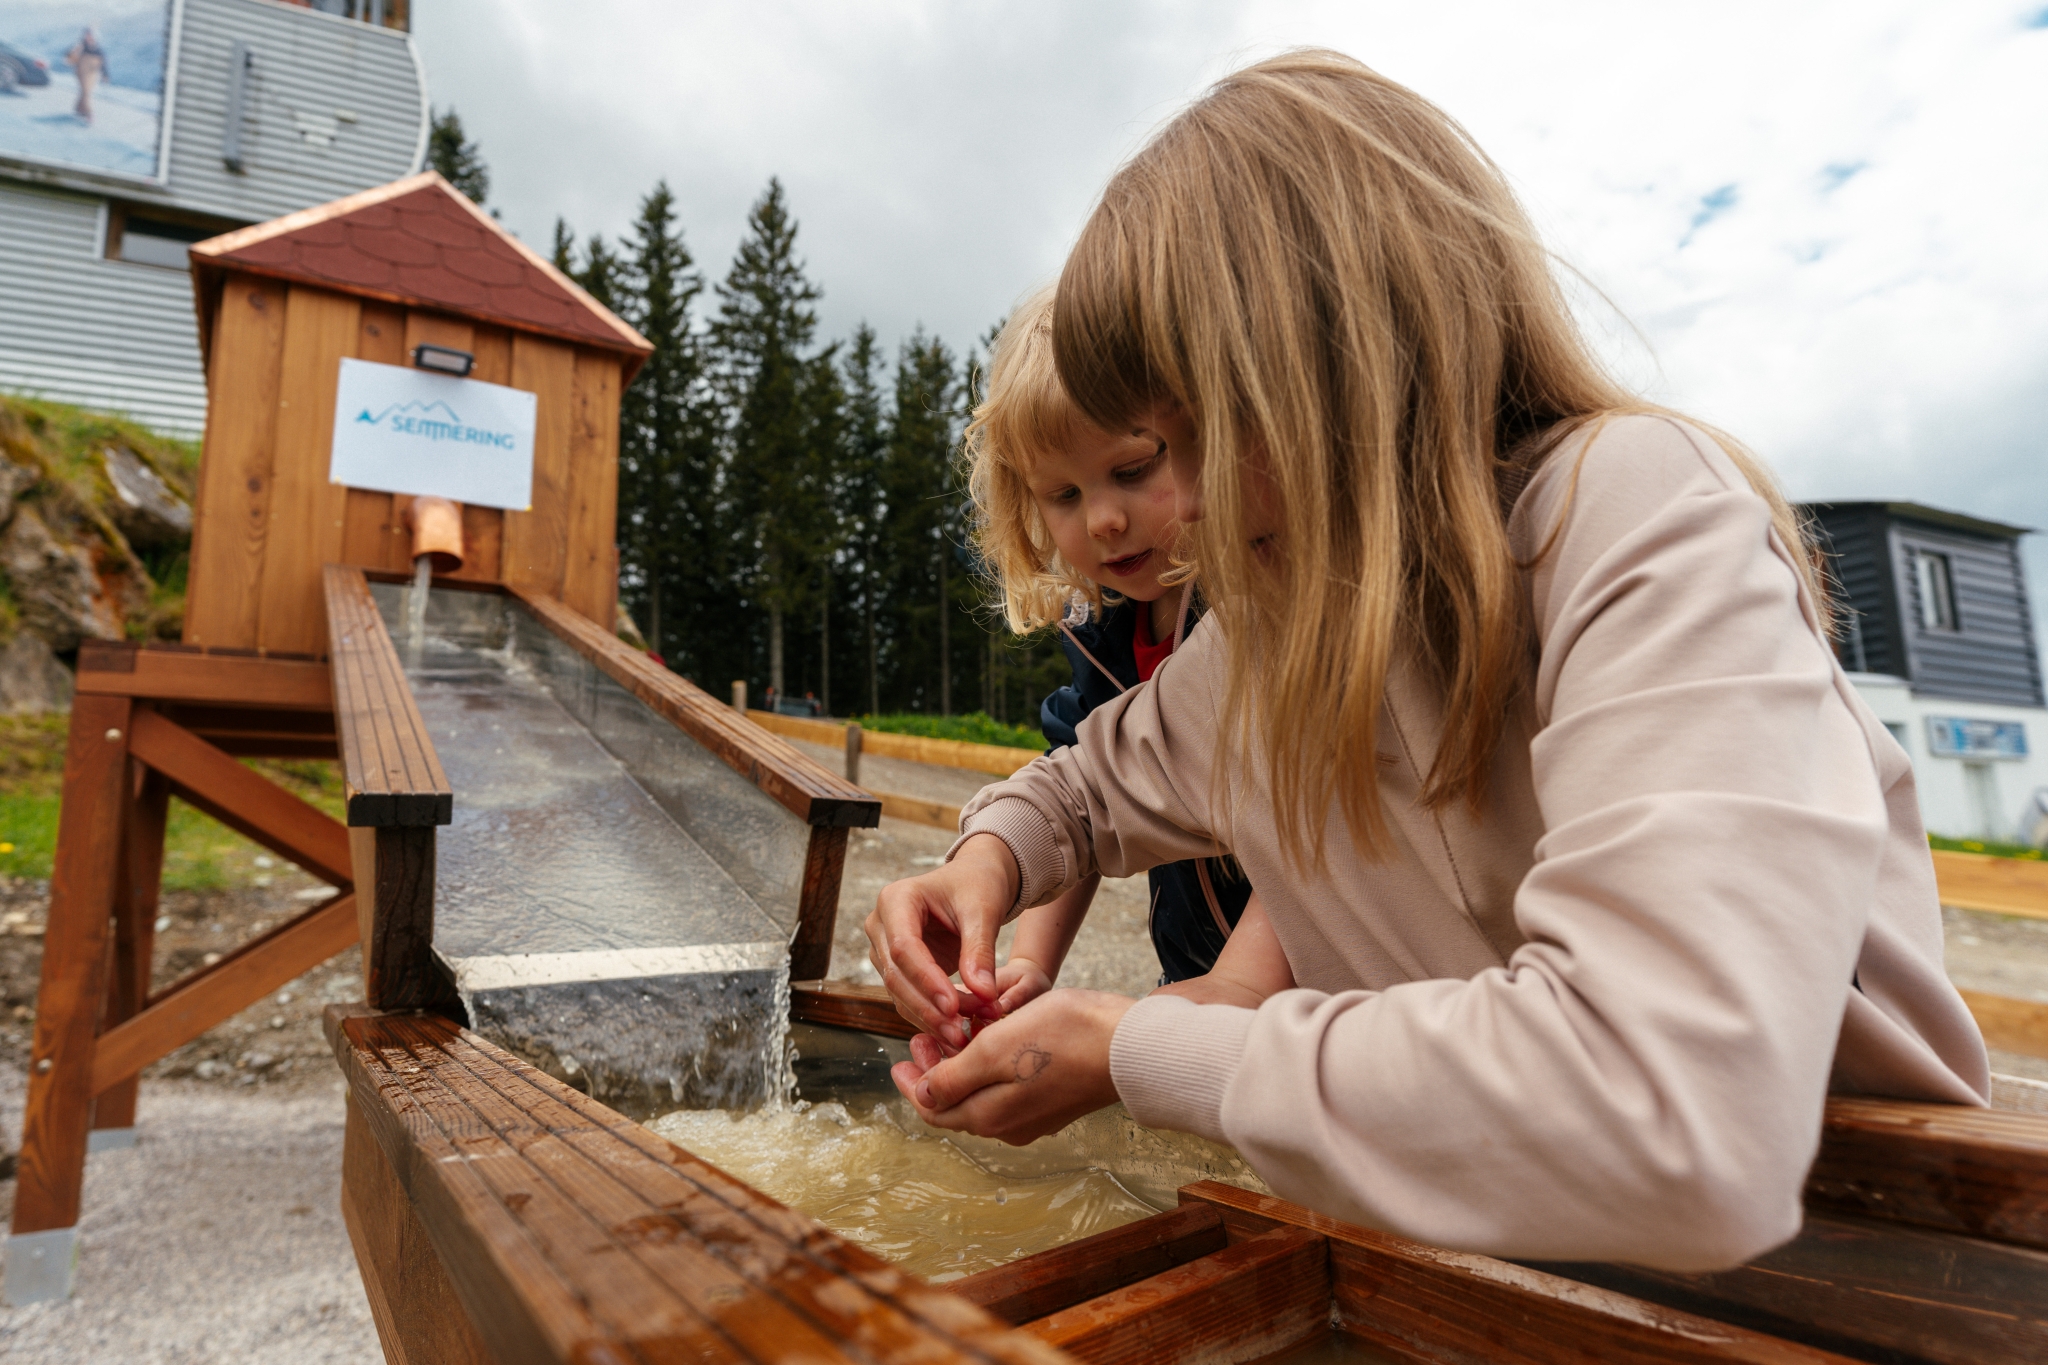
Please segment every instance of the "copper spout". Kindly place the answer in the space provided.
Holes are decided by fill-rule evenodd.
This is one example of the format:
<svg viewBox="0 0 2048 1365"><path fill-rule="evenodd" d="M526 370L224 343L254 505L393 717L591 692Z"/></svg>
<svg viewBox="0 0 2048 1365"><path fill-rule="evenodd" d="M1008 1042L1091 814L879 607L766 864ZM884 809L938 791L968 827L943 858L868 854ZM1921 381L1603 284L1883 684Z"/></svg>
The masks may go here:
<svg viewBox="0 0 2048 1365"><path fill-rule="evenodd" d="M461 568L464 557L461 505L446 498L437 496L420 496L412 499L407 509L406 520L413 533L412 559L416 562L422 556L428 556L432 571L436 573L451 573Z"/></svg>

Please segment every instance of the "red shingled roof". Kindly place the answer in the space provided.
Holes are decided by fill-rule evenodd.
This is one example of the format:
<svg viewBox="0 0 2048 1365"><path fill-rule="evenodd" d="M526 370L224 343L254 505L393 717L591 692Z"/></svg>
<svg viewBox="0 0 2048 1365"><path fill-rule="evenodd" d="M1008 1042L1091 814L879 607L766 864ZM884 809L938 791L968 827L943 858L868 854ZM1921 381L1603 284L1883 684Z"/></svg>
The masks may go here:
<svg viewBox="0 0 2048 1365"><path fill-rule="evenodd" d="M439 175L431 171L192 246L203 349L208 346L223 271L234 270L315 285L410 306L424 306L584 344L629 353L627 381L652 348L645 339L517 239Z"/></svg>

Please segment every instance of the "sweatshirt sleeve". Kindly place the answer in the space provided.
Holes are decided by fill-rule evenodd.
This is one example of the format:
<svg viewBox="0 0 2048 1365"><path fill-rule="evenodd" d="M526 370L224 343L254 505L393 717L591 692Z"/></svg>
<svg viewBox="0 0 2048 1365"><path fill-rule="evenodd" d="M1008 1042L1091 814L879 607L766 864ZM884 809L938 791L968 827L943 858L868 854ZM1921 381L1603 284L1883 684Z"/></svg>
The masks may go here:
<svg viewBox="0 0 2048 1365"><path fill-rule="evenodd" d="M1146 683L1094 708L1076 728L1081 741L1041 757L1002 782L985 787L963 807L959 844L975 833L994 833L1008 845L1020 868L1020 891L1011 913L1045 903L1093 872L1123 878L1161 864L1230 851L1227 837L1216 827L1206 781L1189 781L1186 775L1208 776L1214 746L1213 651L1221 646L1207 617Z"/></svg>
<svg viewBox="0 0 2048 1365"><path fill-rule="evenodd" d="M1125 1016L1112 1049L1112 1068L1136 1118L1227 1137L1277 1192L1329 1213L1436 1244L1512 1258L1621 1260L1686 1271L1736 1265L1793 1235L1888 827L1871 749L1765 504L1722 451L1688 428L1658 418L1627 418L1555 454L1517 508L1518 545L1550 546L1530 577L1539 645L1531 767L1544 829L1513 909L1525 940L1504 965L1463 980L1420 980L1373 992L1285 991L1248 1015L1162 999L1142 1001ZM1187 1038L1205 1039L1221 1078L1160 1095Z"/></svg>

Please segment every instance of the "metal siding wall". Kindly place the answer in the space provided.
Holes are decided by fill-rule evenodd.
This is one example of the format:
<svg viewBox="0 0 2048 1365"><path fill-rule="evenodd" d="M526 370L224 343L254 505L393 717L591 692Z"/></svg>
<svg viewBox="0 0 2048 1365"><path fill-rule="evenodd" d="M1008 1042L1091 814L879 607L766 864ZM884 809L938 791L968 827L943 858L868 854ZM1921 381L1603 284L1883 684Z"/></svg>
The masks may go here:
<svg viewBox="0 0 2048 1365"><path fill-rule="evenodd" d="M2043 705L2042 679L2018 559L2011 541L1974 538L1915 522L1894 521L1888 535L1911 660L1908 676L1917 694L2033 706ZM1948 556L1959 628L1955 632L1922 628L1918 580L1912 562L1912 550L1923 548Z"/></svg>
<svg viewBox="0 0 2048 1365"><path fill-rule="evenodd" d="M1896 626L1885 589L1889 569L1887 548L1880 531L1871 525L1871 518L1862 509L1814 509L1814 515L1830 545L1830 570L1845 600L1838 604L1847 612L1853 612L1862 635L1864 671L1905 676L1906 662L1899 652ZM1837 651L1846 668L1857 668L1844 620Z"/></svg>
<svg viewBox="0 0 2048 1365"><path fill-rule="evenodd" d="M416 170L424 117L422 80L408 36L265 0L186 0L176 81L167 189L125 188L111 192L136 204L154 203L251 222L261 221L386 183ZM172 434L197 435L204 426L205 398L188 273L101 258L98 235L99 195L83 184L79 193L0 181L0 288L9 324L0 334L0 387L129 415ZM238 38L254 51L243 132L244 175L228 171L221 159L229 55ZM326 147L307 140L307 129L333 136ZM357 115L353 124L335 120L341 110Z"/></svg>
<svg viewBox="0 0 2048 1365"><path fill-rule="evenodd" d="M0 297L6 300L7 327L0 329L0 386L101 410L127 413L151 426L177 434L198 435L205 418L205 386L199 363L190 276L185 272L100 258L97 199L0 184Z"/></svg>
<svg viewBox="0 0 2048 1365"><path fill-rule="evenodd" d="M408 35L262 0L186 0L171 146L168 203L257 222L347 195L413 173L422 130L424 90ZM244 175L229 171L221 159L231 48L238 38L254 52L248 83L243 130ZM308 130L319 136L333 133L328 146L308 140ZM354 123L336 121L342 110L356 115Z"/></svg>

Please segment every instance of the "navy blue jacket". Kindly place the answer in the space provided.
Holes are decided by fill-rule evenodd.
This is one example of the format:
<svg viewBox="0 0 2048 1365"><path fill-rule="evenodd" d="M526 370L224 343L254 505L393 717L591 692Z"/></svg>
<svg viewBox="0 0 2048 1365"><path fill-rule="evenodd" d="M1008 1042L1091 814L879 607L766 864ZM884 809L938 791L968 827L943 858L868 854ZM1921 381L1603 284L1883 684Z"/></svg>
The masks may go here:
<svg viewBox="0 0 2048 1365"><path fill-rule="evenodd" d="M1161 984L1207 973L1226 942L1203 895L1195 860L1159 866L1150 871L1151 903L1149 930L1163 969ZM1076 743L1078 723L1098 706L1120 695L1118 688L1061 632L1058 639L1074 670L1074 682L1051 693L1041 705L1041 727L1051 750ZM1073 627L1074 636L1127 688L1139 685L1133 641L1141 605L1125 600L1107 608L1089 623ZM1235 926L1253 890L1233 859L1204 858L1218 903L1228 922Z"/></svg>

